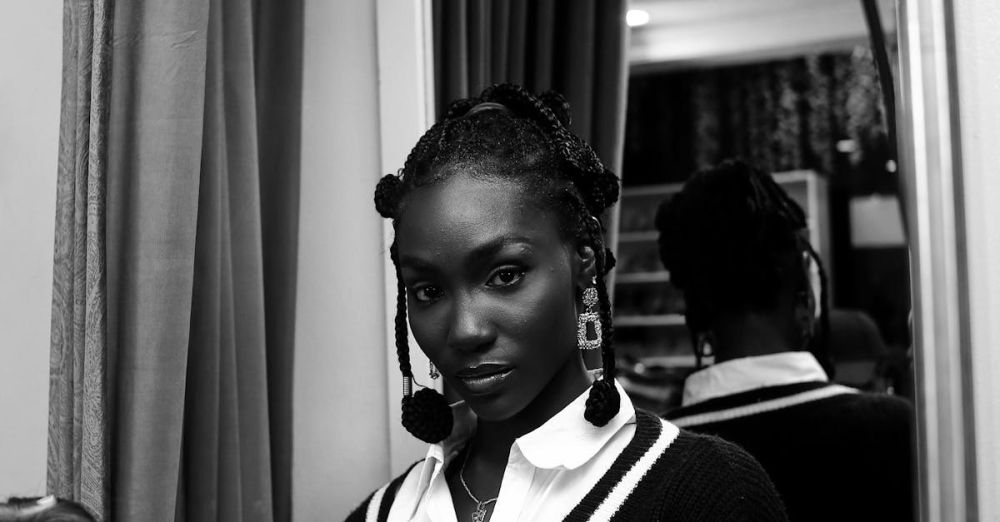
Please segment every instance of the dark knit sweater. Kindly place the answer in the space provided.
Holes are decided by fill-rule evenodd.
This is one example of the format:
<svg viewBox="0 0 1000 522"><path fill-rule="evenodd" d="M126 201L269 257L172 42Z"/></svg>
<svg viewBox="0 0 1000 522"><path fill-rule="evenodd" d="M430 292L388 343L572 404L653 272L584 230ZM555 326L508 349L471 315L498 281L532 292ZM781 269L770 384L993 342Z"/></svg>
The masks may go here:
<svg viewBox="0 0 1000 522"><path fill-rule="evenodd" d="M735 445L718 438L683 431L647 468L639 481L627 491L627 495L610 520L617 521L656 521L667 520L680 522L709 521L782 521L787 520L780 500L768 476L752 457ZM647 412L637 411L636 434L611 467L589 492L570 512L565 521L591 521L591 515L604 502L629 471L640 464L642 458L658 438L662 429L661 421ZM370 520L386 521L395 494L409 470L389 484L382 495L379 509L368 509L374 495L370 496L347 518L348 522ZM377 512L377 516L366 519L368 511Z"/></svg>
<svg viewBox="0 0 1000 522"><path fill-rule="evenodd" d="M857 393L836 393L844 388L824 382L813 382L769 387L712 399L670 412L666 418L689 430L721 437L738 444L758 460L771 477L787 508L791 521L867 521L913 521L912 464L912 407L907 401L892 396Z"/></svg>

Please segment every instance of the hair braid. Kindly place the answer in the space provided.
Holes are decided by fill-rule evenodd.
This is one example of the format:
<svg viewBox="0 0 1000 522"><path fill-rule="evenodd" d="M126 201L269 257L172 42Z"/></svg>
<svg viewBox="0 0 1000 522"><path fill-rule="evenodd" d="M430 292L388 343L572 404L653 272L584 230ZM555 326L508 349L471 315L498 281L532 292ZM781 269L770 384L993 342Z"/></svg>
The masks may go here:
<svg viewBox="0 0 1000 522"><path fill-rule="evenodd" d="M831 379L835 376L835 368L829 350L830 322L828 296L828 277L822 260L810 243L806 242L809 255L817 265L820 282L820 294L817 299L819 301L820 313L819 321L820 331L811 348L812 351Z"/></svg>
<svg viewBox="0 0 1000 522"><path fill-rule="evenodd" d="M394 256L395 273L397 281L397 291L395 325L395 342L398 361L400 370L405 379L413 377L410 361L408 346L408 333L407 316L406 291L399 265ZM395 251L395 242L391 248Z"/></svg>
<svg viewBox="0 0 1000 522"><path fill-rule="evenodd" d="M596 269L595 283L599 305L599 317L602 335L601 349L603 373L602 378L593 384L585 406L585 419L597 426L604 426L618 413L620 406L620 396L614 382L616 371L616 357L614 347L614 331L609 294L604 277L611 267L607 266L607 253L600 238L600 224L596 218L589 218L589 227L594 248Z"/></svg>

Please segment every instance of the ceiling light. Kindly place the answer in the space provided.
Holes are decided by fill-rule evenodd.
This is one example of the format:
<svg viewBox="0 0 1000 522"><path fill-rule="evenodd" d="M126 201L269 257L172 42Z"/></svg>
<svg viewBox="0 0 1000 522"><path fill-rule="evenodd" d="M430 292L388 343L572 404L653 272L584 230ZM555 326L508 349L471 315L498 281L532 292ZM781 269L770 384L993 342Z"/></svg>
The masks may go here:
<svg viewBox="0 0 1000 522"><path fill-rule="evenodd" d="M628 26L633 27L641 26L647 24L650 19L649 13L647 11L636 9L627 10L626 17L626 22Z"/></svg>

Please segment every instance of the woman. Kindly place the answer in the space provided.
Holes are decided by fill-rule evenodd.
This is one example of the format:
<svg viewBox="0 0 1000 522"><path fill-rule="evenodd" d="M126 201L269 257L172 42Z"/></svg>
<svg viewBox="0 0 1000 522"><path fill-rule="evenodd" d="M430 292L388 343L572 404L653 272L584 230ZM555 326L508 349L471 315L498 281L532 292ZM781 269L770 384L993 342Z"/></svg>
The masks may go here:
<svg viewBox="0 0 1000 522"><path fill-rule="evenodd" d="M702 358L706 346L711 346L715 364L686 377L681 407L666 414L670 421L691 431L718 436L741 445L764 465L780 493L793 520L825 521L860 520L914 520L911 463L913 410L908 402L898 397L866 393L830 382L832 368L827 346L827 277L821 260L807 239L808 220L804 211L770 175L742 161L729 160L691 175L682 191L661 206L656 219L662 259L674 285L684 292L686 322L695 340L696 357ZM810 264L815 262L821 290L813 296ZM850 504L834 500L852 498Z"/></svg>
<svg viewBox="0 0 1000 522"><path fill-rule="evenodd" d="M664 520L784 520L783 508L760 465L740 449L718 439L691 434L634 407L614 380L613 328L604 278L615 262L603 244L600 214L618 199L618 178L604 167L589 146L569 131L569 107L560 96L550 93L537 97L516 86L500 85L485 90L480 97L457 101L417 143L400 174L384 176L375 191L376 208L394 224L395 239L390 252L398 279L396 342L403 382L403 425L414 435L431 444L426 458L366 499L348 520ZM407 313L415 338L432 363L431 379L438 375L464 400L449 407L442 396L428 387L413 393L407 342ZM602 349L603 374L595 381L584 366L580 350Z"/></svg>

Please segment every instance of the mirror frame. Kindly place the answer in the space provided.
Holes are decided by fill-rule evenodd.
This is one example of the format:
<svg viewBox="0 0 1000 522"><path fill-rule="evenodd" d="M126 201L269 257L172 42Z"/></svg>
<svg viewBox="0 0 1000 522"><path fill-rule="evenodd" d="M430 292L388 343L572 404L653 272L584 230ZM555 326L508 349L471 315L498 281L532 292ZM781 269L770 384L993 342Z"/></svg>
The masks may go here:
<svg viewBox="0 0 1000 522"><path fill-rule="evenodd" d="M965 217L955 38L952 5L946 0L898 0L897 12L900 76L897 115L899 162L906 207L910 246L916 398L918 496L921 521L978 520L977 475L972 328Z"/></svg>

